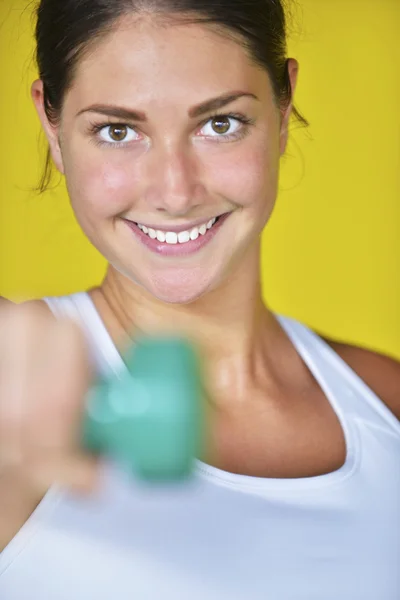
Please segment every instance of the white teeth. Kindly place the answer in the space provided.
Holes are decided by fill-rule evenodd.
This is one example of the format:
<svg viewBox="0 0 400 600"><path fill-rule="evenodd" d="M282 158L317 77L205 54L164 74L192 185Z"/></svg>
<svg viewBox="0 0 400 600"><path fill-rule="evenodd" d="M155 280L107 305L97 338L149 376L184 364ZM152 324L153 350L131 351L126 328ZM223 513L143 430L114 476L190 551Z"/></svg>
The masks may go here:
<svg viewBox="0 0 400 600"><path fill-rule="evenodd" d="M166 235L166 242L169 244L177 244L178 242L178 235L174 232L167 232Z"/></svg>
<svg viewBox="0 0 400 600"><path fill-rule="evenodd" d="M167 241L166 240L166 234L164 232L157 230L156 232L156 236L158 240L158 241L163 242Z"/></svg>
<svg viewBox="0 0 400 600"><path fill-rule="evenodd" d="M183 231L185 232L180 232L178 235L178 242L181 243L185 243L189 241L190 239L190 233L187 231Z"/></svg>
<svg viewBox="0 0 400 600"><path fill-rule="evenodd" d="M204 224L199 227L195 227L191 230L181 232L178 234L174 232L165 232L158 230L156 231L140 224L137 224L140 229L152 239L158 239L160 242L170 244L185 243L191 240L195 240L201 235L205 235L208 229L210 229L216 222L217 218L213 218L206 224Z"/></svg>

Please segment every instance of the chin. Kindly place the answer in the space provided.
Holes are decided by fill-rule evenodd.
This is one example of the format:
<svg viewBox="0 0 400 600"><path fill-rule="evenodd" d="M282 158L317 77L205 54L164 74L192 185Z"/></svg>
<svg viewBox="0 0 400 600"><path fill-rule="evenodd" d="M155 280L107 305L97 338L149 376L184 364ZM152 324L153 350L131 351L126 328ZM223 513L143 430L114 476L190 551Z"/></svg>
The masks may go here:
<svg viewBox="0 0 400 600"><path fill-rule="evenodd" d="M198 266L192 267L169 267L153 269L137 270L134 275L131 270L123 269L119 266L118 271L125 277L144 291L148 295L164 303L180 305L193 303L212 291L218 288L221 284L221 273L222 265L215 264L211 267L207 268Z"/></svg>
<svg viewBox="0 0 400 600"><path fill-rule="evenodd" d="M150 281L141 283L148 293L162 302L170 304L189 304L198 300L203 296L210 292L213 288L217 286L217 282L212 278L207 278L206 280L199 275L197 278L190 275L185 277L182 272L181 277L166 278L162 277L157 278L153 276Z"/></svg>
<svg viewBox="0 0 400 600"><path fill-rule="evenodd" d="M136 272L134 275L130 269L122 268L121 264L117 264L109 260L109 263L115 271L122 275L125 279L131 282L149 296L167 304L189 304L196 301L214 289L218 287L221 278L209 272L204 276L204 269L175 269L171 272L151 270L144 272Z"/></svg>

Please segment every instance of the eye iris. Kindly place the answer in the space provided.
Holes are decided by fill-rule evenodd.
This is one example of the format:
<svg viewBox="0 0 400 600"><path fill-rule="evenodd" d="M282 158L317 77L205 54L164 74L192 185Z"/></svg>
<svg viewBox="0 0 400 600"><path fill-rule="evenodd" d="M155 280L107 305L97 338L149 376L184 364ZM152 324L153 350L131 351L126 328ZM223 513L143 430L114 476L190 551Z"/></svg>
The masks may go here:
<svg viewBox="0 0 400 600"><path fill-rule="evenodd" d="M125 126L114 126L110 127L110 134L111 138L115 141L121 141L126 137L127 133L127 127Z"/></svg>
<svg viewBox="0 0 400 600"><path fill-rule="evenodd" d="M217 133L222 134L220 133L225 133L229 130L230 126L230 123L228 118L227 117L223 118L219 117L218 118L214 118L212 122L213 124L213 128L216 132Z"/></svg>

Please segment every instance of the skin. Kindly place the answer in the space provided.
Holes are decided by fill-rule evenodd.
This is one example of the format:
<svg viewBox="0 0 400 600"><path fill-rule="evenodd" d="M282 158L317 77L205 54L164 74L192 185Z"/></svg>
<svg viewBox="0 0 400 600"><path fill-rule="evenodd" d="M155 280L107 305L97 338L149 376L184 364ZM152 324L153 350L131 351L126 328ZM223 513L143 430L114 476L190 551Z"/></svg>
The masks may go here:
<svg viewBox="0 0 400 600"><path fill-rule="evenodd" d="M146 333L181 332L196 344L204 360L206 390L211 420L208 461L225 469L254 475L301 476L323 473L340 467L345 457L342 431L326 397L263 299L260 281L260 235L272 215L277 195L280 159L286 148L291 106L276 106L268 74L253 63L240 45L209 27L176 23L166 28L153 17L124 18L116 29L101 41L81 63L65 100L60 125L54 128L45 117L41 80L32 83L32 96L58 170L64 174L74 213L86 236L110 264L103 284L89 292L118 349L123 350L138 330ZM123 219L156 225L167 231L169 226L207 220L226 212L232 213L212 242L189 258L162 258L150 252L133 235ZM94 104L114 105L146 113L147 122L139 122L87 112L76 115ZM188 116L193 107L207 100L237 91L253 94L258 98L242 97L219 109L195 118ZM241 113L255 122L249 127L231 119L229 133L242 132L246 134L224 142L210 117L214 114ZM113 142L113 131L105 128L101 134L89 133L89 124L127 124L125 147L97 146L95 140ZM298 62L290 58L289 73L293 93L296 87ZM313 440L312 451L305 440Z"/></svg>

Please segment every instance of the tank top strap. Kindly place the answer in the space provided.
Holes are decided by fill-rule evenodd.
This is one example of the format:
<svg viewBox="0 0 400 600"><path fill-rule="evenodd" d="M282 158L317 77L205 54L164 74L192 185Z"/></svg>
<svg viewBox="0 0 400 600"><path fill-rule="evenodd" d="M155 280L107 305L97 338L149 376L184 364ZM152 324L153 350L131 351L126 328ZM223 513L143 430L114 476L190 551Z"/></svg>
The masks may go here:
<svg viewBox="0 0 400 600"><path fill-rule="evenodd" d="M92 366L97 374L102 376L106 376L119 373L124 367L123 361L89 295L87 292L79 292L70 295L58 297L44 297L43 299L56 317L68 317L75 321L80 325L86 336L90 349L90 355L92 358Z"/></svg>
<svg viewBox="0 0 400 600"><path fill-rule="evenodd" d="M329 386L332 393L330 398L337 413L341 413L347 418L362 420L381 427L400 437L400 422L382 400L334 350L331 346L309 327L303 323L287 316L277 315L279 321L307 365L315 377L323 387L323 383Z"/></svg>

